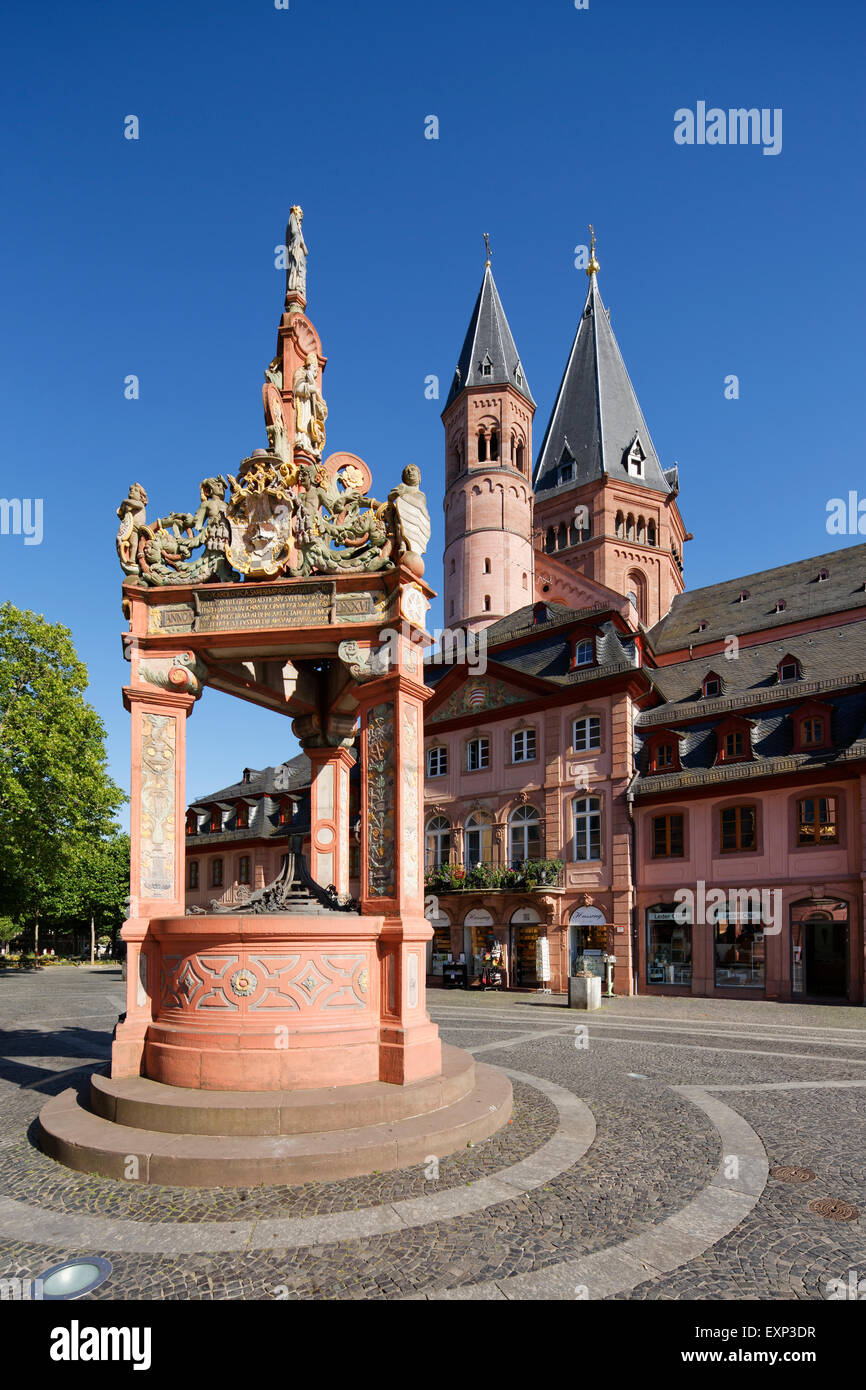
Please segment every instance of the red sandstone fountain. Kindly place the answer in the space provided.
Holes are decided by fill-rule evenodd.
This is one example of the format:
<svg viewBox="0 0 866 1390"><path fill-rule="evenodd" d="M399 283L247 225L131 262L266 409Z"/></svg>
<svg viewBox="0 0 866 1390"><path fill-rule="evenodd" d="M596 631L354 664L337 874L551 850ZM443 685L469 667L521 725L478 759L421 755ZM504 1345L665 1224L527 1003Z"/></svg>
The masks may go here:
<svg viewBox="0 0 866 1390"><path fill-rule="evenodd" d="M197 511L146 521L147 494L135 483L118 510L129 681L123 696L132 718L131 911L122 933L127 949L127 1008L115 1031L109 1075L93 1074L88 1105L70 1090L49 1101L39 1117L42 1149L70 1167L111 1177L192 1186L303 1182L403 1167L465 1147L508 1123L511 1083L458 1049L443 1046L425 1008L425 960L431 927L424 917L422 827L425 618L432 592L422 578L430 525L418 470L410 465L384 503L369 496L371 470L354 454L323 455L327 409L318 383L326 360L306 308L306 254L297 207L287 227L287 298L263 391L268 448L256 450L233 476L204 479ZM184 905L186 722L206 685L287 715L312 765L309 866L296 839L287 843L282 873L241 905L190 915ZM360 726L361 886L358 902L349 898L349 776Z"/></svg>

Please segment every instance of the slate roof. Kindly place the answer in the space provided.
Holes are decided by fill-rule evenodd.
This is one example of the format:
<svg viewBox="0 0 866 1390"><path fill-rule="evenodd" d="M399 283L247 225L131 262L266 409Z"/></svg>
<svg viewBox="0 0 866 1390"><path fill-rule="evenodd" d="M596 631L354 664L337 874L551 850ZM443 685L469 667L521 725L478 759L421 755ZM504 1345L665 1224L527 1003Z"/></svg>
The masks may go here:
<svg viewBox="0 0 866 1390"><path fill-rule="evenodd" d="M289 794L300 800L293 823L293 829L302 829L309 821L310 760L305 754L300 754L284 763L260 770L247 769L247 777L208 796L199 798L188 806L188 810L200 813L200 833L186 836L186 844L192 847L214 846L240 840L282 838L287 836L288 826L279 824L280 803L284 795ZM213 832L207 829L206 816L214 805L233 805L242 798L249 798L249 826L238 829L234 812L230 812L223 830Z"/></svg>
<svg viewBox="0 0 866 1390"><path fill-rule="evenodd" d="M469 325L446 403L446 408L464 388L474 386L490 386L510 384L531 403L534 404L516 347L489 265L485 269L481 287ZM491 364L491 375L483 375L482 364L488 356Z"/></svg>
<svg viewBox="0 0 866 1390"><path fill-rule="evenodd" d="M721 652L654 670L653 681L668 703L639 714L635 727L635 764L641 774L635 794L644 795L717 782L737 782L787 772L807 773L809 769L866 757L866 683L866 621L772 640L753 647L740 647L738 659L728 661ZM832 748L795 754L793 712L808 700L817 700L831 708ZM750 721L753 760L716 767L718 724L736 712ZM647 739L661 727L679 733L681 772L648 774ZM779 682L777 664L788 654L800 660L802 680ZM722 678L722 696L706 700L699 698L703 679L712 670Z"/></svg>
<svg viewBox="0 0 866 1390"><path fill-rule="evenodd" d="M704 677L714 671L722 680L722 699L736 699L743 704L756 695L763 701L773 701L796 689L812 694L811 686L829 681L838 685L859 678L866 672L866 625L866 621L784 636L751 647L740 646L737 659L727 660L723 652L703 655L652 670L653 682L667 702L672 717L681 719L707 705L701 694ZM799 659L803 680L779 684L777 672L778 664L788 655ZM659 722L659 713L656 709L643 713L639 722Z"/></svg>
<svg viewBox="0 0 866 1390"><path fill-rule="evenodd" d="M551 614L550 622L533 624L534 604L524 607L486 629L488 659L503 667L550 682L559 687L595 680L638 665L634 636L620 631L612 620L603 616L606 611L594 608L574 609L553 603L544 605ZM597 664L571 670L572 644L568 634L571 627L583 619L595 620ZM434 688L454 666L444 664L426 666L425 682ZM526 640L509 647L504 646L524 634ZM470 649L468 678L472 676L473 657ZM534 697L527 691L527 700Z"/></svg>
<svg viewBox="0 0 866 1390"><path fill-rule="evenodd" d="M839 612L866 605L866 544L860 544L693 590L687 590L675 597L668 613L649 631L653 651L663 653L706 642ZM828 571L829 579L820 582L817 577L822 568ZM742 591L749 591L750 597L743 602L737 601ZM774 612L778 600L786 604L782 612ZM700 622L707 622L707 627L699 631Z"/></svg>
<svg viewBox="0 0 866 1390"><path fill-rule="evenodd" d="M536 493L569 490L606 475L663 493L669 493L677 488L673 470L663 471L598 290L596 276L592 274L584 308L537 461L533 479ZM624 458L638 436L645 455L641 477L628 474ZM573 481L560 485L557 480L560 462L570 459L576 464Z"/></svg>

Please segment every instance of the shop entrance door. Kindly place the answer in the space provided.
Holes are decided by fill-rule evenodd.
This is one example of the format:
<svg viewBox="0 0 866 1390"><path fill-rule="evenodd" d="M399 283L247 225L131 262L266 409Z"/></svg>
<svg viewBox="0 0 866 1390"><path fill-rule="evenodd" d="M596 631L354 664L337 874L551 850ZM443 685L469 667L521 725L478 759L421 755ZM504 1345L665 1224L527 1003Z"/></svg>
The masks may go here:
<svg viewBox="0 0 866 1390"><path fill-rule="evenodd" d="M818 997L843 998L847 996L848 929L846 924L832 921L820 921L805 924L806 990L807 995Z"/></svg>
<svg viewBox="0 0 866 1390"><path fill-rule="evenodd" d="M846 903L829 904L826 911L803 912L800 904L793 905L792 936L792 994L817 999L845 999L848 995L849 924Z"/></svg>
<svg viewBox="0 0 866 1390"><path fill-rule="evenodd" d="M538 982L536 972L536 945L539 929L538 923L529 924L512 924L510 930L509 956L511 963L512 986L522 988L537 988Z"/></svg>

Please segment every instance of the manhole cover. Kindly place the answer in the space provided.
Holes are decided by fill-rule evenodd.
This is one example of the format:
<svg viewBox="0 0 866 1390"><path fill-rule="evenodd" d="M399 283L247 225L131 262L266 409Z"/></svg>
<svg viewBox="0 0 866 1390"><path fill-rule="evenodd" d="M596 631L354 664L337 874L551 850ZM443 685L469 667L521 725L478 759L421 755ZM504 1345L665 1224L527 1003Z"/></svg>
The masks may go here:
<svg viewBox="0 0 866 1390"><path fill-rule="evenodd" d="M802 1183L814 1180L816 1175L813 1171L805 1167L793 1166L779 1166L770 1170L770 1177L780 1181L791 1183Z"/></svg>
<svg viewBox="0 0 866 1390"><path fill-rule="evenodd" d="M859 1215L858 1209L850 1204L839 1199L823 1198L814 1200L808 1203L809 1209L829 1219L843 1221L848 1221L857 1219Z"/></svg>

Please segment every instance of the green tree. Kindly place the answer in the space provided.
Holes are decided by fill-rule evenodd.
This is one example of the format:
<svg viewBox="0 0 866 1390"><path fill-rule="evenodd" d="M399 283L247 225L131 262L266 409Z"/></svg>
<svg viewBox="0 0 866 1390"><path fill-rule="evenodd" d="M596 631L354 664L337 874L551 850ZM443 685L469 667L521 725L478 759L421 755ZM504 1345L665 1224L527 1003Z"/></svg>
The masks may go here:
<svg viewBox="0 0 866 1390"><path fill-rule="evenodd" d="M101 839L91 841L70 855L63 881L46 899L44 906L46 921L56 929L68 931L73 926L87 928L90 933L92 955L97 937L106 935L115 946L117 931L126 917L129 889L129 836L115 830Z"/></svg>
<svg viewBox="0 0 866 1390"><path fill-rule="evenodd" d="M52 908L80 859L117 832L113 816L126 798L108 775L102 721L83 696L88 684L86 666L78 659L68 628L49 623L41 616L6 603L0 606L0 911L20 922L39 918Z"/></svg>

